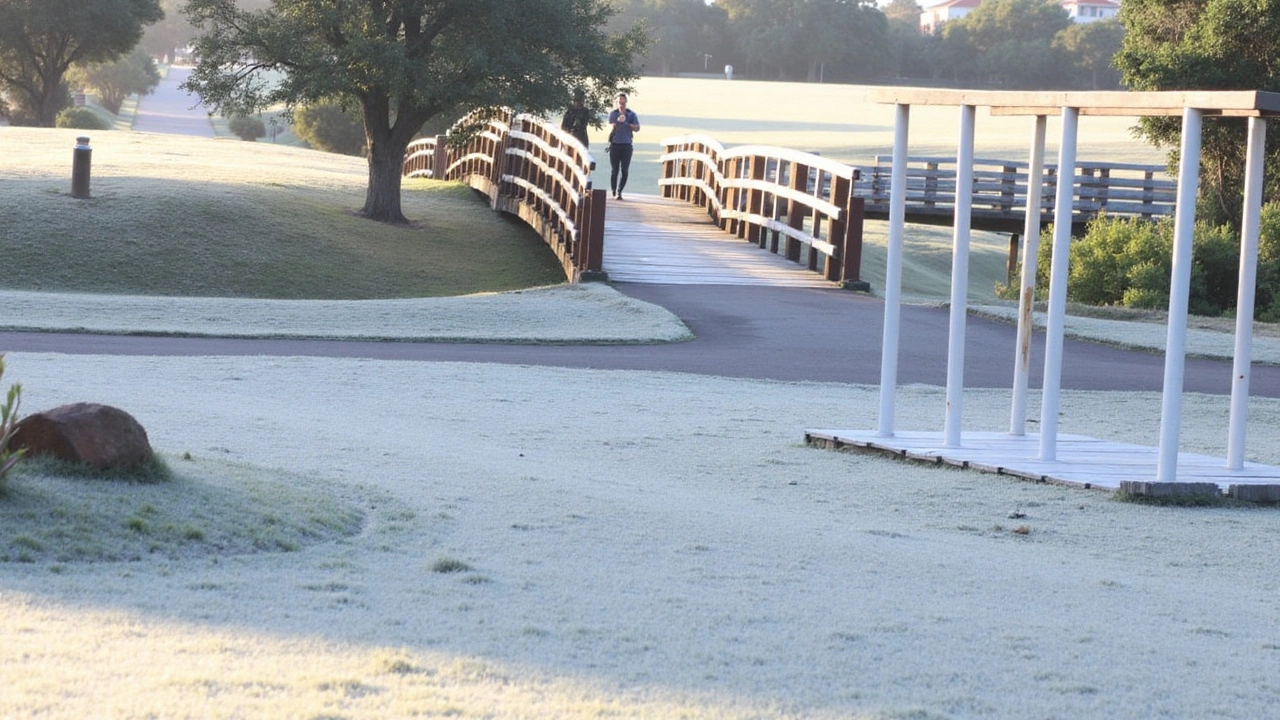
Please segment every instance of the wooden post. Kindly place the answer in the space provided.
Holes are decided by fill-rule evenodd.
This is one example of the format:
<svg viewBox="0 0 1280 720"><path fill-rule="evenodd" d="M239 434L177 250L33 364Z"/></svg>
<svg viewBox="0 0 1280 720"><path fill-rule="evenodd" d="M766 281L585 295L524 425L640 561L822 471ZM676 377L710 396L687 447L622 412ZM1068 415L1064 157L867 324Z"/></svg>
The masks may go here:
<svg viewBox="0 0 1280 720"><path fill-rule="evenodd" d="M747 222L740 226L739 236L755 243L761 247L765 247L764 226L757 226ZM757 215L761 214L763 206L763 191L752 187L747 194L747 213ZM750 158L751 180L761 181L765 180L767 165L766 157L757 155Z"/></svg>
<svg viewBox="0 0 1280 720"><path fill-rule="evenodd" d="M1001 194L1001 210L1005 212L1011 212L1013 208L1016 185L1016 178L1017 166L1005 165L1002 169Z"/></svg>
<svg viewBox="0 0 1280 720"><path fill-rule="evenodd" d="M806 191L810 172L809 167L792 163L789 187L792 191ZM788 226L795 229L802 229L807 213L807 206L794 202L789 202L786 215ZM800 262L801 242L788 235L785 246L785 257L794 262Z"/></svg>
<svg viewBox="0 0 1280 720"><path fill-rule="evenodd" d="M844 289L866 292L870 290L870 284L860 279L860 271L863 243L863 231L865 211L865 199L851 194L848 200L847 211L842 248L842 265L839 279Z"/></svg>
<svg viewBox="0 0 1280 720"><path fill-rule="evenodd" d="M663 161L662 174L662 178L668 180L672 179L678 176L676 169L677 165L677 161L673 159L668 159ZM674 185L664 183L660 183L660 192L662 197L672 197L675 192ZM666 153L672 152L673 147L664 147ZM677 148L684 149L684 144L676 146Z"/></svg>
<svg viewBox="0 0 1280 720"><path fill-rule="evenodd" d="M1007 275L1006 286L1013 289L1017 273L1020 235L1017 233L1012 233L1009 240L1007 264Z"/></svg>
<svg viewBox="0 0 1280 720"><path fill-rule="evenodd" d="M584 222L583 233L575 264L580 280L608 280L603 270L603 250L607 195L605 189L591 189L587 197L586 218Z"/></svg>
<svg viewBox="0 0 1280 720"><path fill-rule="evenodd" d="M435 138L435 143L431 169L433 178L439 180L445 180L449 179L448 174L449 163L448 138L446 135L437 135Z"/></svg>

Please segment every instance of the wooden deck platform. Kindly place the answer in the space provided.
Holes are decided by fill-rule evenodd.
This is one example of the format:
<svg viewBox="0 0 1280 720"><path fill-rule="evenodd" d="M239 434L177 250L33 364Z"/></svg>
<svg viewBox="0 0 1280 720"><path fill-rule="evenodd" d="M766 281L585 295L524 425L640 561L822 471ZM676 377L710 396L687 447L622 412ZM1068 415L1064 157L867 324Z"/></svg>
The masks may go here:
<svg viewBox="0 0 1280 720"><path fill-rule="evenodd" d="M962 432L960 447L945 447L942 432L900 431L889 437L880 436L874 431L816 429L805 432L806 444L833 449L877 451L912 460L956 466L1036 481L1070 485L1091 489L1118 490L1122 481L1153 482L1156 477L1158 448L1103 440L1085 436L1062 434L1057 435L1056 461L1049 462L1038 460L1040 439L1038 434L1016 436L999 432ZM1247 462L1240 471L1228 470L1225 458L1182 452L1178 454L1177 483L1216 483L1225 494L1234 485L1280 485L1280 467Z"/></svg>
<svg viewBox="0 0 1280 720"><path fill-rule="evenodd" d="M603 267L611 281L659 284L760 285L831 288L837 286L820 275L716 227L703 210L683 202L651 195L624 194L624 201L610 200L607 207Z"/></svg>

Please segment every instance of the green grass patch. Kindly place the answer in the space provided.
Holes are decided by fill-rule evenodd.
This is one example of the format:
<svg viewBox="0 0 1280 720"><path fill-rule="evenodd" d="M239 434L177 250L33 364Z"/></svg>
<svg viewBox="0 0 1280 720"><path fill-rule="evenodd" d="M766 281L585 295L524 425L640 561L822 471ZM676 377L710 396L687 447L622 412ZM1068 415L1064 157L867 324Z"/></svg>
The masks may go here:
<svg viewBox="0 0 1280 720"><path fill-rule="evenodd" d="M103 133L93 138L92 199L70 198L70 164L76 131L0 127L0 179L6 190L0 197L0 288L19 290L121 294L263 298L352 299L450 296L521 289L563 283L564 274L552 252L528 226L492 209L466 186L423 180L405 181L402 205L412 225L392 226L369 221L355 214L364 199L367 169L364 159L270 144L129 133Z"/></svg>
<svg viewBox="0 0 1280 720"><path fill-rule="evenodd" d="M473 569L471 566L463 561L450 557L441 557L434 561L430 567L431 572L445 574L468 572Z"/></svg>
<svg viewBox="0 0 1280 720"><path fill-rule="evenodd" d="M141 483L157 483L173 479L173 473L168 462L162 456L157 454L149 461L134 466L100 469L85 463L75 463L62 460L50 456L28 455L24 457L22 464L28 473L73 478Z"/></svg>
<svg viewBox="0 0 1280 720"><path fill-rule="evenodd" d="M1195 508L1205 507L1212 508L1258 508L1259 504L1243 502L1223 495L1186 494L1162 496L1152 496L1121 491L1116 491L1112 496L1113 501L1160 507Z"/></svg>
<svg viewBox="0 0 1280 720"><path fill-rule="evenodd" d="M249 466L202 460L175 460L164 482L146 482L59 472L60 465L38 462L20 464L10 475L0 499L0 563L33 563L54 564L131 561L147 558L187 559L218 555L292 550L359 532L364 514L353 504L314 479Z"/></svg>

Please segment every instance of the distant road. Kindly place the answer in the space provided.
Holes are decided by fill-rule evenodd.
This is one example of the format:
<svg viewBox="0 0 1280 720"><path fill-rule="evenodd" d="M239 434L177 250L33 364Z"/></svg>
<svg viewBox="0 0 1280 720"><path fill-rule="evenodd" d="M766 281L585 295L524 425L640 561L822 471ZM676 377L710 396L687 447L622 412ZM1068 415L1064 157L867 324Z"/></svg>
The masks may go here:
<svg viewBox="0 0 1280 720"><path fill-rule="evenodd" d="M138 109L132 129L135 131L187 135L210 138L215 136L206 110L198 97L181 90L178 86L190 76L191 69L186 67L170 67L168 75L151 94L140 98Z"/></svg>

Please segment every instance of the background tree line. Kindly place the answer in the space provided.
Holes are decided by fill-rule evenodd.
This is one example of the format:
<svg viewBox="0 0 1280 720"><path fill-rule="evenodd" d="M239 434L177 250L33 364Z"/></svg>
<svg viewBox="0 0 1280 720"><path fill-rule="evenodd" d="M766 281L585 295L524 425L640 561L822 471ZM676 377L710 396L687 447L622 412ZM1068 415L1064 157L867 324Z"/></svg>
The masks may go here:
<svg viewBox="0 0 1280 720"><path fill-rule="evenodd" d="M713 0L611 0L618 13L612 22L621 27L641 22L652 40L648 50L638 58L645 74L723 73L725 65L733 65L735 77L820 82L869 82L916 83L943 86L1020 88L1024 89L1119 88L1119 73L1110 65L1111 57L1119 50L1125 30L1116 19L1076 25L1056 0L988 0L968 15L944 24L930 35L919 32L922 8L913 0L893 0L882 8L860 0Z"/></svg>

